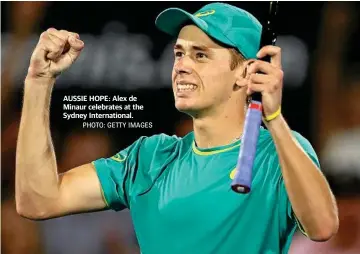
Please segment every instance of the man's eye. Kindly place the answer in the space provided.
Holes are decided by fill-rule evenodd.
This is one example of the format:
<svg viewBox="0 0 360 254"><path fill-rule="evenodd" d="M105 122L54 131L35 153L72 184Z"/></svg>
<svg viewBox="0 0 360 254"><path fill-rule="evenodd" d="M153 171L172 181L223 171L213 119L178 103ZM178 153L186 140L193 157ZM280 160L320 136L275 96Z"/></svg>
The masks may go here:
<svg viewBox="0 0 360 254"><path fill-rule="evenodd" d="M207 58L207 55L203 53L197 53L196 56L198 58L202 58L200 59L204 58Z"/></svg>
<svg viewBox="0 0 360 254"><path fill-rule="evenodd" d="M182 57L183 55L183 53L181 52L175 52L175 57Z"/></svg>

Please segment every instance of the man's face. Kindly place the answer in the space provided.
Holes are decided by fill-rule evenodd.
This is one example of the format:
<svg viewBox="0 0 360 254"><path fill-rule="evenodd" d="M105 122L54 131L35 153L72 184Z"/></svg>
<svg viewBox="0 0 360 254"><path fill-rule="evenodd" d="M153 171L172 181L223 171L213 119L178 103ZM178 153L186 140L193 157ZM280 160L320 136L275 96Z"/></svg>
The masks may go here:
<svg viewBox="0 0 360 254"><path fill-rule="evenodd" d="M231 97L233 93L233 87L236 81L235 74L235 70L230 70L231 55L228 49L221 46L216 43L197 27L193 25L184 26L180 32L174 48L175 59L172 74L172 82L176 108L180 111L195 114L215 109L219 106L226 103Z"/></svg>

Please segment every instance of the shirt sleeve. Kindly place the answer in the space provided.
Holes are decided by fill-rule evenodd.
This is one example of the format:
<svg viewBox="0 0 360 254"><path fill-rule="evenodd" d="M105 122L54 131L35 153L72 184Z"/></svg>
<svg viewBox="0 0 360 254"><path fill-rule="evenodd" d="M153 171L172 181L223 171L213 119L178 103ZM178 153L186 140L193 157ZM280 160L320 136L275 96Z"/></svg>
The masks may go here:
<svg viewBox="0 0 360 254"><path fill-rule="evenodd" d="M292 208L292 206L287 193L285 185L283 180L282 178L280 192L281 200L284 200L285 208L289 219L294 222L302 233L306 236L307 236L306 232L297 218ZM317 154L312 146L309 141L300 134L294 131L292 131L294 137L295 137L299 144L302 148L316 165L320 170L320 165Z"/></svg>
<svg viewBox="0 0 360 254"><path fill-rule="evenodd" d="M125 208L129 208L128 197L128 191L131 184L130 180L136 172L138 165L139 150L144 139L144 137L141 137L132 144L114 155L108 158L101 158L96 160L92 162L96 170L101 185L103 197L105 201L108 208L117 211L121 210Z"/></svg>

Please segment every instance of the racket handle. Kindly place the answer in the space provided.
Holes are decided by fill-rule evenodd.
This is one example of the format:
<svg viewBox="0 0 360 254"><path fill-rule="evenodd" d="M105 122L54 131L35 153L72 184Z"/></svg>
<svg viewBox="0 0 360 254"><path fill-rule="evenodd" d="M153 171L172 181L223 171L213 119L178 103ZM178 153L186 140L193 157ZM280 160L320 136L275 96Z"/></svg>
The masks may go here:
<svg viewBox="0 0 360 254"><path fill-rule="evenodd" d="M247 111L245 122L244 131L242 137L242 141L238 158L236 169L236 173L231 185L232 190L238 193L246 193L250 192L251 188L253 165L256 153L256 148L258 140L262 118L262 105L260 101L252 100Z"/></svg>

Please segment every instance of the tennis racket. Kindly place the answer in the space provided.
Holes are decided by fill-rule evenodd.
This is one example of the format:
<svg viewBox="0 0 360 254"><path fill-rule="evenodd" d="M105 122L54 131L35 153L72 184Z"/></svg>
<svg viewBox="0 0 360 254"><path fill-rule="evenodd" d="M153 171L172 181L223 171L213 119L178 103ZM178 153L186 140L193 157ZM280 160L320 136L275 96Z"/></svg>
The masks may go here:
<svg viewBox="0 0 360 254"><path fill-rule="evenodd" d="M232 190L236 192L245 194L251 191L252 176L253 166L255 158L258 139L260 130L263 111L262 113L261 93L254 93L248 108L245 120L242 138L242 143L240 149L237 163L235 176L231 185ZM278 1L271 1L267 21L263 26L260 45L260 48L267 45L275 45L277 34L275 30L275 23L278 10ZM267 56L261 60L270 62L270 57Z"/></svg>

